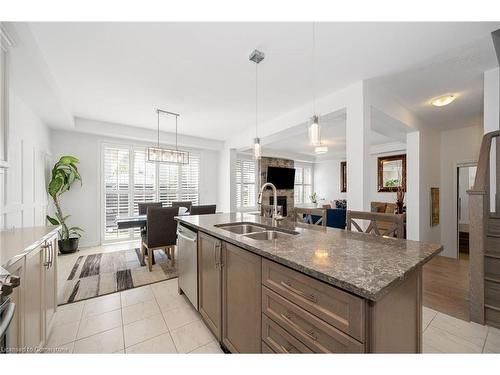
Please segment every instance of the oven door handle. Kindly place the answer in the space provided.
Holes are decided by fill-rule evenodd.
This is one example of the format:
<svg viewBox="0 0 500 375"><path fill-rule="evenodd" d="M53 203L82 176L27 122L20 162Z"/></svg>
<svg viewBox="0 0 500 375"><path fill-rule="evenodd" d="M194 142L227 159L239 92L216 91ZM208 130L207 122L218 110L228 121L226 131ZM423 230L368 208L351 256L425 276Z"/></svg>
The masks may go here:
<svg viewBox="0 0 500 375"><path fill-rule="evenodd" d="M2 313L2 321L0 324L0 338L1 338L5 335L10 324L13 318L15 310L15 303L11 302L6 305L6 307L0 313Z"/></svg>

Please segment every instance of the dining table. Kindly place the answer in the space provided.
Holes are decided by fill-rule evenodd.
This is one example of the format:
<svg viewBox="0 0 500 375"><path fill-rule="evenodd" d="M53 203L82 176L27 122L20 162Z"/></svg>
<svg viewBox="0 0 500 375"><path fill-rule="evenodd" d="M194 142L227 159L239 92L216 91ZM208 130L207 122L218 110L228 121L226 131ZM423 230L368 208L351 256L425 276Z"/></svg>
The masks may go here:
<svg viewBox="0 0 500 375"><path fill-rule="evenodd" d="M118 229L142 228L145 228L147 224L147 214L143 214L141 215L136 215L117 217L115 221ZM184 216L191 214L188 212L180 213L180 211L178 216Z"/></svg>

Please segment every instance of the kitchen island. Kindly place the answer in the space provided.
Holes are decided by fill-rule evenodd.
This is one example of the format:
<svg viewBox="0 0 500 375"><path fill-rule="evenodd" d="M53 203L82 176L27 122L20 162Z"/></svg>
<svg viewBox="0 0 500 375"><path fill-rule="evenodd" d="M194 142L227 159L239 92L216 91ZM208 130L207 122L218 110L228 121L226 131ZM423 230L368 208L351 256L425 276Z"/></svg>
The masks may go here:
<svg viewBox="0 0 500 375"><path fill-rule="evenodd" d="M442 246L347 231L284 220L277 223L263 217L239 213L176 217L180 224L198 232L198 301L200 314L224 348L231 352L309 353L314 352L360 353L367 352L401 352L420 353L422 344L421 324L422 312L422 265L442 250ZM183 266L179 261L179 273Z"/></svg>

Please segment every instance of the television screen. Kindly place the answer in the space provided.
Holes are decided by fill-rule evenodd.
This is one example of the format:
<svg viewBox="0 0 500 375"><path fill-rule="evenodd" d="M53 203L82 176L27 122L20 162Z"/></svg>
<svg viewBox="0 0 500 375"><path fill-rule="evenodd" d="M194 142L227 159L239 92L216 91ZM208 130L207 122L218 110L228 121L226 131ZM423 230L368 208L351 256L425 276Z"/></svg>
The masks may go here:
<svg viewBox="0 0 500 375"><path fill-rule="evenodd" d="M295 168L287 168L273 167L269 166L267 172L267 182L274 184L277 189L293 189L295 180Z"/></svg>

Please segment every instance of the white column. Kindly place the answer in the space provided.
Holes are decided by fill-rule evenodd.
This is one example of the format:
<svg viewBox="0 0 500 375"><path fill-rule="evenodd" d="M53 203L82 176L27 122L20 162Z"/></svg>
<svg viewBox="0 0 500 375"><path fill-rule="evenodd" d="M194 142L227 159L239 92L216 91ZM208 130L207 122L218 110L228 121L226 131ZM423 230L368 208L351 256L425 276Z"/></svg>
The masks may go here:
<svg viewBox="0 0 500 375"><path fill-rule="evenodd" d="M420 240L420 216L422 208L420 204L420 131L416 131L411 133L407 134L407 190L406 194L407 220L407 238L411 240Z"/></svg>
<svg viewBox="0 0 500 375"><path fill-rule="evenodd" d="M223 212L232 212L236 211L236 188L235 177L236 155L236 149L225 148L219 152L218 179L217 206L217 210ZM215 172L214 177L215 179Z"/></svg>
<svg viewBox="0 0 500 375"><path fill-rule="evenodd" d="M371 128L370 119L370 107L365 98L363 81L353 87L352 92L347 99L346 116L346 153L348 182L347 183L347 204L349 210L370 211L369 193L370 179L369 170L369 133Z"/></svg>
<svg viewBox="0 0 500 375"><path fill-rule="evenodd" d="M500 71L498 68L484 72L484 134L500 129ZM499 194L497 182L497 160L500 155L497 155L497 142L492 142L490 157L490 211L494 213L496 204L496 198Z"/></svg>

